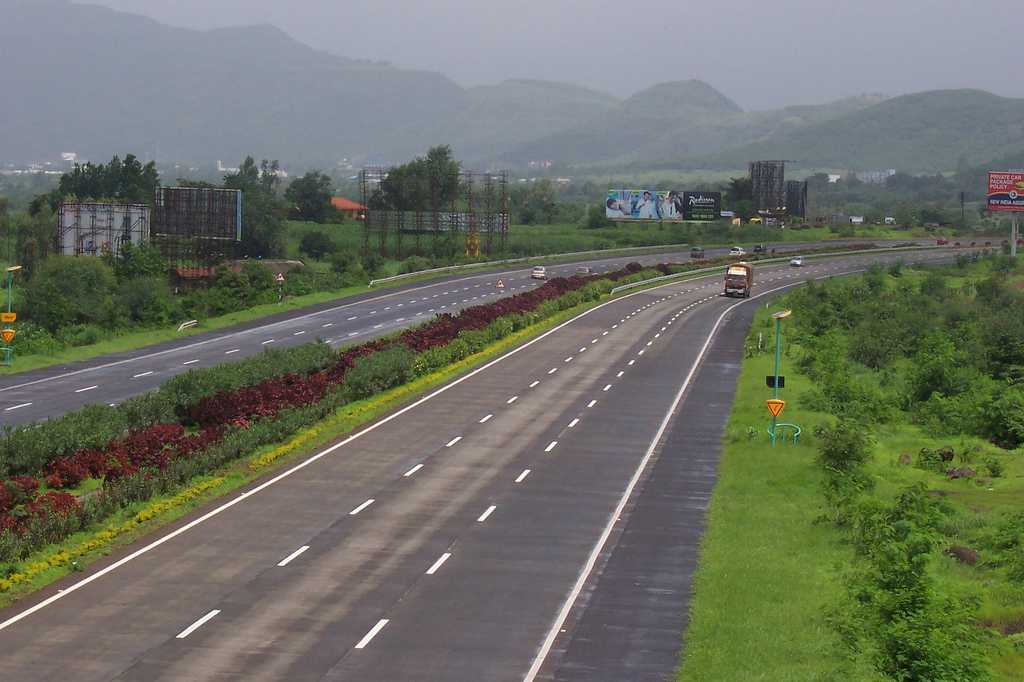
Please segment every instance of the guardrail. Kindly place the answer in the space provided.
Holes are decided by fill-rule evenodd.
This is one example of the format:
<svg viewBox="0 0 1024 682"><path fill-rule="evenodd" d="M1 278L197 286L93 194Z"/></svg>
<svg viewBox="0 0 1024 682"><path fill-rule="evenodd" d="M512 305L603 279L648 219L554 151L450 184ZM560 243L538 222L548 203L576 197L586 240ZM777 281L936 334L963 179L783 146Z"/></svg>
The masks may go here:
<svg viewBox="0 0 1024 682"><path fill-rule="evenodd" d="M181 332L188 328L189 328L198 324L198 320L192 320L181 323L178 327L176 331Z"/></svg>
<svg viewBox="0 0 1024 682"><path fill-rule="evenodd" d="M723 270L730 264L723 264L663 276L619 286L612 289L609 293L613 295L620 292L658 282L666 281L697 274L707 274ZM803 255L804 259L820 258L871 253L885 253L938 250L950 247L930 246L912 246L910 247L885 247L874 249L862 249L851 251L834 252ZM765 259L761 259L751 262L758 263L773 263L789 261L794 255Z"/></svg>
<svg viewBox="0 0 1024 682"><path fill-rule="evenodd" d="M423 275L458 271L463 269L485 267L534 261L541 261L561 258L592 255L606 255L610 258L630 252L660 250L668 250L686 247L690 244L682 244L656 245L636 247L627 247L616 249L595 250L538 256L533 256L450 266L417 271L378 279L374 279L369 282L370 287L380 284Z"/></svg>

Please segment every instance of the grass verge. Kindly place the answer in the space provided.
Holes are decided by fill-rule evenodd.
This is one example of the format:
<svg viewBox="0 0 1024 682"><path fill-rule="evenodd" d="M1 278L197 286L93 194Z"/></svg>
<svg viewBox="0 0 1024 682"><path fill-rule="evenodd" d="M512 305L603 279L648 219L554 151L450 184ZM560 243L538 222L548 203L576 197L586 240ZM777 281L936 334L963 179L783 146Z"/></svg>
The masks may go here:
<svg viewBox="0 0 1024 682"><path fill-rule="evenodd" d="M197 477L179 490L128 506L100 523L74 534L62 542L47 547L19 562L9 565L0 579L0 608L9 606L21 598L155 531L205 504L249 484L272 471L304 457L323 446L419 398L426 393L464 374L580 313L601 303L596 301L568 309L492 344L482 351L443 369L373 397L345 405L323 421L300 432L284 443L266 446L214 472Z"/></svg>

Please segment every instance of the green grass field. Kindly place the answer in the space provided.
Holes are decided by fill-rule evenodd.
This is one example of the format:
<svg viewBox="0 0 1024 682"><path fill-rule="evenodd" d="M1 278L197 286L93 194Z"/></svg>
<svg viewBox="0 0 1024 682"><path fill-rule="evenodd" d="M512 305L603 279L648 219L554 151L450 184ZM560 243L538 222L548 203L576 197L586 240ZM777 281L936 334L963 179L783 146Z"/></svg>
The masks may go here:
<svg viewBox="0 0 1024 682"><path fill-rule="evenodd" d="M810 681L827 680L869 681L887 679L874 670L865 656L851 655L827 621L828 612L840 606L845 591L843 579L857 559L846 534L819 518L826 509L813 428L832 419L802 397L812 384L794 368L799 348L787 345L782 370L787 379L781 397L787 400L783 421L798 423L803 430L799 445L769 446L766 430L770 418L763 401L771 397L763 378L772 372L773 355L748 351L725 438L718 482L713 494L677 680L683 682L718 680ZM871 429L875 444L868 472L875 483L874 497L887 501L913 482L920 482L950 506L949 525L942 544L980 545L1002 519L1024 507L1024 451L1003 451L976 437L935 437L902 417ZM999 566L982 561L970 566L936 550L928 567L937 588L945 594L974 595L980 599L978 627L991 633L984 648L996 681L1024 681L1024 643L1015 643L1024 627L1024 585L1013 582ZM983 461L994 457L1006 468L1001 477L955 480L899 462L902 455L949 445L959 452L974 452L971 465L981 470ZM770 312L787 306L783 300L769 310L759 310L747 344L756 347L756 334L761 331L768 347L774 342Z"/></svg>

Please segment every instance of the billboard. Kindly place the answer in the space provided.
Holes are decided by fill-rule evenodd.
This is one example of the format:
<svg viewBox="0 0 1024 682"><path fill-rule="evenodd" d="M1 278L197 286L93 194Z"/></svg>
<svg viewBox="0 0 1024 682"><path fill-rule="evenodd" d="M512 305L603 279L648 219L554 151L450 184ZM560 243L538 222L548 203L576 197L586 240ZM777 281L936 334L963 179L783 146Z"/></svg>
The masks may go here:
<svg viewBox="0 0 1024 682"><path fill-rule="evenodd" d="M231 241L240 241L242 234L242 194L241 190L200 187L158 187L155 198L153 228L154 234L186 238L211 239Z"/></svg>
<svg viewBox="0 0 1024 682"><path fill-rule="evenodd" d="M717 192L688 192L683 192L683 220L690 221L714 221L720 219L721 203L721 194Z"/></svg>
<svg viewBox="0 0 1024 682"><path fill-rule="evenodd" d="M67 202L60 205L58 211L58 226L56 238L57 254L70 256L87 255L97 256L108 252L118 257L126 244L138 245L150 239L150 206L143 204L123 204L88 202Z"/></svg>
<svg viewBox="0 0 1024 682"><path fill-rule="evenodd" d="M690 192L671 190L613 190L608 191L606 202L606 217L612 220L697 221L712 221L718 219L721 203L721 194L716 192Z"/></svg>
<svg viewBox="0 0 1024 682"><path fill-rule="evenodd" d="M987 206L990 211L1024 212L1024 172L988 172Z"/></svg>

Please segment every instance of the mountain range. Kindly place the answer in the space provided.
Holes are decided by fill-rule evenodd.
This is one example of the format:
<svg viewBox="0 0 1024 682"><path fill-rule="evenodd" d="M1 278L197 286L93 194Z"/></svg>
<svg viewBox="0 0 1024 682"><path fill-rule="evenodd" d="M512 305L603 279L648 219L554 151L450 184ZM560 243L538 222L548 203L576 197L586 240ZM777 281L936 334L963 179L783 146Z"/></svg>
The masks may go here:
<svg viewBox="0 0 1024 682"><path fill-rule="evenodd" d="M913 173L951 170L959 163L978 164L1024 147L1024 101L975 90L933 91L893 97L862 95L825 104L746 112L710 85L696 80L666 82L624 97L568 84L531 80L510 80L494 85L465 88L441 74L342 57L308 47L269 25L201 31L170 27L138 15L61 0L0 0L0 78L4 123L0 133L0 163L52 159L70 150L85 158L105 159L118 152L177 162L237 161L246 155L281 159L285 164L330 167L345 157L356 164L398 162L441 142L451 144L459 157L474 165L517 165L540 159L596 168L639 167L737 169L756 158L786 158L805 168L865 169L895 168Z"/></svg>

